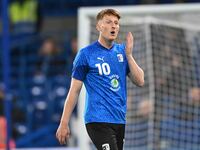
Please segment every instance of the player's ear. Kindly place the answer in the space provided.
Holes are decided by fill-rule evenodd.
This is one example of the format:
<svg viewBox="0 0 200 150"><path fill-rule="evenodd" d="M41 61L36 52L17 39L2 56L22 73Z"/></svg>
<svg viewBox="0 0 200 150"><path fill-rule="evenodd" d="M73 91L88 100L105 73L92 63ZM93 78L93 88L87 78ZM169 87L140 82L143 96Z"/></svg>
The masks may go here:
<svg viewBox="0 0 200 150"><path fill-rule="evenodd" d="M99 20L96 24L96 27L97 31L101 31Z"/></svg>

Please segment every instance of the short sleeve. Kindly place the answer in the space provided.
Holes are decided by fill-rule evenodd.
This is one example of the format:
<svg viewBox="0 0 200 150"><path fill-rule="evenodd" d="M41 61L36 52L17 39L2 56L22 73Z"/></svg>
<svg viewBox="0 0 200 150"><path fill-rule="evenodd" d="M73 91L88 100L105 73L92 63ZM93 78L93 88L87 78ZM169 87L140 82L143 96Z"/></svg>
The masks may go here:
<svg viewBox="0 0 200 150"><path fill-rule="evenodd" d="M74 78L78 80L84 81L86 77L88 70L88 65L87 60L83 51L85 50L82 50L84 49L80 50L77 54L73 63L72 76L72 78Z"/></svg>

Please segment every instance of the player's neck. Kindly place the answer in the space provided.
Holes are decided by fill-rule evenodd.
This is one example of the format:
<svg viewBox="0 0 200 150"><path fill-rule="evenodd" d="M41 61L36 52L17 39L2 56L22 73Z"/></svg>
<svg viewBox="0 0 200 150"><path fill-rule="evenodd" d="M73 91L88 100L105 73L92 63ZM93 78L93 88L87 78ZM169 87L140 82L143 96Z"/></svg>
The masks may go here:
<svg viewBox="0 0 200 150"><path fill-rule="evenodd" d="M108 40L101 38L99 38L98 41L102 46L108 49L110 49L113 45L113 41L112 40Z"/></svg>

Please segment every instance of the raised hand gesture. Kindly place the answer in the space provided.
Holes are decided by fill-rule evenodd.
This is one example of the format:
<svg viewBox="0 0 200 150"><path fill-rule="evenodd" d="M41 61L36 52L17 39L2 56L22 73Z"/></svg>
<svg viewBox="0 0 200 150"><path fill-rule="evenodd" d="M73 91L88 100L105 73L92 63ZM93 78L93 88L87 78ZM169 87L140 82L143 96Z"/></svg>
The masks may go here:
<svg viewBox="0 0 200 150"><path fill-rule="evenodd" d="M134 40L133 36L131 32L128 32L127 36L126 37L126 51L125 49L126 53L126 56L128 56L132 55L133 46L134 44Z"/></svg>

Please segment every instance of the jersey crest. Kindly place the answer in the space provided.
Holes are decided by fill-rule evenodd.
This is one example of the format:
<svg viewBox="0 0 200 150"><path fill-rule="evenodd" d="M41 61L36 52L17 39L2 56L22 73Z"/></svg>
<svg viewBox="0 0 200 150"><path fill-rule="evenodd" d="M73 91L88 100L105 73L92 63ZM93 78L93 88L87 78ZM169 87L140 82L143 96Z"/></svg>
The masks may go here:
<svg viewBox="0 0 200 150"><path fill-rule="evenodd" d="M118 60L119 62L123 62L124 61L123 56L122 54L117 54Z"/></svg>

